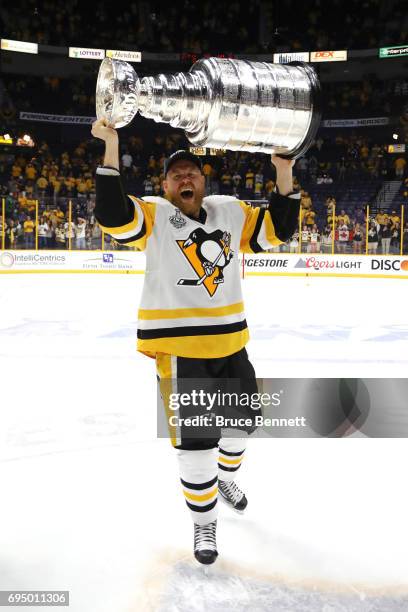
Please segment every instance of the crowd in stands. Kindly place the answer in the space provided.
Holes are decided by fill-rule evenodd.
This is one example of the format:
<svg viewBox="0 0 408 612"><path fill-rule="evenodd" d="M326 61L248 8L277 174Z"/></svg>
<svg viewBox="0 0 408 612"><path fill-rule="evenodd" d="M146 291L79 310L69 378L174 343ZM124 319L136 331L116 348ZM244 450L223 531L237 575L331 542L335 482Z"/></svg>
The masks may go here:
<svg viewBox="0 0 408 612"><path fill-rule="evenodd" d="M274 17L276 25L282 34L275 42L288 46L286 50L335 49L365 49L391 45L406 44L408 37L408 17L405 0L392 0L385 2L378 0L350 0L346 3L341 0L331 0L325 3L321 0L305 3L300 3L295 0L288 0L278 4L277 13Z"/></svg>
<svg viewBox="0 0 408 612"><path fill-rule="evenodd" d="M376 210L368 225L368 245L370 252L398 253L401 245L401 204L408 203L408 181L405 155L389 155L385 147L352 131L349 136L337 135L334 141L319 136L306 155L297 161L294 169L295 187L302 195L301 229L282 250L309 252L332 252L333 239L335 252L366 252L366 205L372 202L362 201L343 207L344 203L338 204L333 194L360 180L367 185L381 185L381 180L397 178L402 181L402 202L395 202L392 211ZM97 166L102 163L102 145L90 137L71 150L55 153L46 142L37 145L34 151L26 150L17 154L0 153L0 193L5 209L5 248L30 248L34 247L35 222L38 221L38 248L101 248L101 235L94 217L95 195L94 177ZM203 158L203 171L205 176L207 193L231 194L241 199L253 201L255 205L262 205L269 200L275 187L274 169L267 155L221 151L216 155ZM169 130L168 134L158 132L148 148L140 136L131 135L122 144L120 158L122 175L128 192L146 196L163 195L163 168L166 157L175 150L188 146L181 131ZM325 190L333 191L326 199L323 208L316 205L319 195ZM408 237L406 223L404 223L403 243Z"/></svg>
<svg viewBox="0 0 408 612"><path fill-rule="evenodd" d="M7 38L54 45L112 48L112 31L119 42L114 48L120 48L166 52L262 52L274 50L316 50L356 48L361 49L390 45L406 44L408 37L408 16L405 0L392 0L385 2L378 0L351 0L347 3L337 0L300 3L295 0L271 3L254 0L244 3L234 0L228 4L228 11L223 5L206 0L199 3L188 0L175 0L170 4L144 0L114 3L100 2L95 5L74 0L69 3L58 0L46 0L40 3L35 0L17 0L12 3L2 3L0 11L0 30Z"/></svg>
<svg viewBox="0 0 408 612"><path fill-rule="evenodd" d="M335 197L331 196L326 199L324 211L317 220L310 195L302 189L300 227L287 245L281 245L278 250L283 251L310 253L339 253L400 254L402 247L404 253L408 252L408 222L405 222L401 241L401 212L393 209L388 212L382 209L367 215L369 208L361 207L348 210L338 208Z"/></svg>
<svg viewBox="0 0 408 612"><path fill-rule="evenodd" d="M224 50L257 51L259 36L259 0L242 4L236 0L228 4L228 10L208 0L198 3L188 0L175 0L168 5L158 2L144 0L122 3L99 2L95 5L74 0L69 3L58 0L49 0L39 3L35 0L18 1L2 5L0 12L0 29L9 38L53 45L112 48L112 32L117 42L115 48L167 52L188 51L197 53Z"/></svg>

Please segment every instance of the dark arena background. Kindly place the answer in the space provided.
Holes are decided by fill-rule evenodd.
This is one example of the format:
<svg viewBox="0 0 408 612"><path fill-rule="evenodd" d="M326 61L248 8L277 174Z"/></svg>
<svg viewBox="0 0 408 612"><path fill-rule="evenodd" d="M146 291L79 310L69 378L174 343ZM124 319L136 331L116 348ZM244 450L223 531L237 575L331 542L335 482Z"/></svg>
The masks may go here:
<svg viewBox="0 0 408 612"><path fill-rule="evenodd" d="M209 2L102 2L14 0L0 6L0 481L3 493L0 545L0 604L11 610L22 602L3 593L69 592L70 611L86 612L402 612L408 610L406 446L406 416L396 408L396 386L383 384L381 400L405 426L390 433L377 410L375 436L356 427L340 434L344 440L277 437L253 440L241 478L251 500L243 518L220 509L219 560L207 573L192 562L190 520L185 510L172 450L156 433L156 392L153 362L135 351L137 311L144 277L145 255L102 232L95 217L95 174L103 163L104 143L91 135L99 67L105 56L129 61L139 77L187 72L198 59L215 57L281 64L299 60L313 66L321 85L321 122L309 149L294 162L294 189L302 195L297 229L287 241L262 253L241 253L239 261L251 335L249 350L259 378L406 380L408 360L407 282L408 278L408 1L365 0ZM232 195L256 207L267 208L277 183L269 154L192 146L183 131L138 115L119 131L121 176L126 193L146 198L162 196L165 160L177 149L190 149L202 160L206 194ZM371 418L381 402L371 393Z"/></svg>

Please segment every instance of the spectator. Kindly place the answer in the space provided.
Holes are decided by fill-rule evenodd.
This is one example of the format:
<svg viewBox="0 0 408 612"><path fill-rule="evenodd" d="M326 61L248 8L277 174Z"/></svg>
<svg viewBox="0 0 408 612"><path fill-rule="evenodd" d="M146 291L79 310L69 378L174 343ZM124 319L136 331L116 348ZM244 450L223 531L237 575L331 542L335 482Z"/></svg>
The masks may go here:
<svg viewBox="0 0 408 612"><path fill-rule="evenodd" d="M209 194L210 193L211 187L211 180L213 176L213 168L210 163L207 160L203 165L203 173L205 177L206 185L206 190ZM163 167L160 168L163 170Z"/></svg>
<svg viewBox="0 0 408 612"><path fill-rule="evenodd" d="M221 193L224 194L231 194L232 190L232 177L230 171L225 166L222 171L221 179Z"/></svg>
<svg viewBox="0 0 408 612"><path fill-rule="evenodd" d="M34 243L34 235L35 223L34 223L29 215L27 215L26 220L25 220L23 225L24 233L24 245L26 249L30 249L34 248L35 244Z"/></svg>
<svg viewBox="0 0 408 612"><path fill-rule="evenodd" d="M263 174L259 172L255 174L255 181L254 192L255 198L259 199L262 197L263 193L263 181L264 183Z"/></svg>
<svg viewBox="0 0 408 612"><path fill-rule="evenodd" d="M252 168L249 168L245 175L245 187L247 191L253 192L254 188L254 180L255 176L253 171Z"/></svg>
<svg viewBox="0 0 408 612"><path fill-rule="evenodd" d="M295 232L289 242L289 252L292 253L298 252L299 248L299 231L295 231Z"/></svg>
<svg viewBox="0 0 408 612"><path fill-rule="evenodd" d="M350 234L348 226L340 221L337 228L337 253L345 253L347 249L348 243L350 238Z"/></svg>
<svg viewBox="0 0 408 612"><path fill-rule="evenodd" d="M16 227L14 219L8 219L5 226L5 249L11 249L16 248L17 239L18 233L18 228Z"/></svg>
<svg viewBox="0 0 408 612"><path fill-rule="evenodd" d="M310 209L306 209L308 210L305 210L303 221L306 226L310 231L312 229L315 223L316 216L316 212Z"/></svg>
<svg viewBox="0 0 408 612"><path fill-rule="evenodd" d="M233 194L237 197L239 197L239 192L242 181L242 176L236 170L232 177L233 190Z"/></svg>
<svg viewBox="0 0 408 612"><path fill-rule="evenodd" d="M44 197L46 189L47 189L48 185L48 181L45 177L45 176L42 175L37 179L36 184L39 194L40 197Z"/></svg>
<svg viewBox="0 0 408 612"><path fill-rule="evenodd" d="M332 229L330 225L326 225L324 231L322 232L321 239L321 248L323 253L331 253L333 248L333 238Z"/></svg>
<svg viewBox="0 0 408 612"><path fill-rule="evenodd" d="M350 226L350 219L348 215L345 211L346 210L342 209L340 215L339 214L336 221L342 225Z"/></svg>
<svg viewBox="0 0 408 612"><path fill-rule="evenodd" d="M55 233L55 229L50 219L47 221L48 229L46 233L47 244L47 248L52 249L54 249L56 246Z"/></svg>
<svg viewBox="0 0 408 612"><path fill-rule="evenodd" d="M403 229L403 254L408 254L408 222L406 222Z"/></svg>
<svg viewBox="0 0 408 612"><path fill-rule="evenodd" d="M310 232L307 226L304 223L303 228L301 234L301 252L304 253L308 253L309 251L310 237Z"/></svg>
<svg viewBox="0 0 408 612"><path fill-rule="evenodd" d="M400 253L400 246L401 248L400 242L401 238L400 231L400 223L398 220L397 222L393 222L391 229L392 234L391 239L391 253L396 254Z"/></svg>
<svg viewBox="0 0 408 612"><path fill-rule="evenodd" d="M84 218L78 217L75 227L76 248L79 250L86 249L86 233L87 223Z"/></svg>
<svg viewBox="0 0 408 612"><path fill-rule="evenodd" d="M308 174L309 161L307 157L305 155L303 156L297 160L296 169L299 174L299 178L301 183L305 181L306 181Z"/></svg>
<svg viewBox="0 0 408 612"><path fill-rule="evenodd" d="M315 253L320 252L320 234L319 232L316 224L314 224L311 229L310 234L310 252Z"/></svg>
<svg viewBox="0 0 408 612"><path fill-rule="evenodd" d="M404 157L399 157L394 161L395 175L396 179L402 180L404 177L405 170L406 164L407 163Z"/></svg>
<svg viewBox="0 0 408 612"><path fill-rule="evenodd" d="M133 162L133 158L128 149L127 148L124 154L123 154L121 158L124 176L127 177L130 173L132 166Z"/></svg>
<svg viewBox="0 0 408 612"><path fill-rule="evenodd" d="M66 221L63 226L64 228L65 238L68 248L72 248L72 242L75 237L75 225L73 221Z"/></svg>
<svg viewBox="0 0 408 612"><path fill-rule="evenodd" d="M63 250L66 248L66 244L65 225L61 220L57 225L55 229L55 231L56 249Z"/></svg>
<svg viewBox="0 0 408 612"><path fill-rule="evenodd" d="M147 175L147 176L143 183L144 188L144 192L146 196L153 195L153 184L151 180L151 176L149 175Z"/></svg>
<svg viewBox="0 0 408 612"><path fill-rule="evenodd" d="M48 245L47 233L49 230L49 226L44 216L41 216L40 219L38 227L38 243L39 249L46 249Z"/></svg>
<svg viewBox="0 0 408 612"><path fill-rule="evenodd" d="M371 220L369 225L367 241L368 247L368 254L376 254L379 241L378 227L375 221Z"/></svg>
<svg viewBox="0 0 408 612"><path fill-rule="evenodd" d="M386 224L382 226L381 231L381 244L382 254L389 254L390 250L390 246L392 235L392 221L389 219Z"/></svg>
<svg viewBox="0 0 408 612"><path fill-rule="evenodd" d="M363 231L362 233L361 227L359 223L356 223L354 229L352 242L353 248L353 252L356 253L362 253L363 237Z"/></svg>

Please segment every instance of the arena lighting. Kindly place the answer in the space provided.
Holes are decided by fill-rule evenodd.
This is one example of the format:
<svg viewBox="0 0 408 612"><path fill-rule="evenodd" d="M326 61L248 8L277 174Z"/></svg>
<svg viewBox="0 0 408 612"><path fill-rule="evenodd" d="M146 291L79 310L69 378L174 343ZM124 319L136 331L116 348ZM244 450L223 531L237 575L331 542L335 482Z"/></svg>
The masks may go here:
<svg viewBox="0 0 408 612"><path fill-rule="evenodd" d="M34 147L35 145L34 141L30 135L28 134L24 134L23 136L18 138L17 141L17 146L23 146Z"/></svg>
<svg viewBox="0 0 408 612"><path fill-rule="evenodd" d="M393 137L394 140L398 140L399 136L397 133L393 133L392 137Z"/></svg>

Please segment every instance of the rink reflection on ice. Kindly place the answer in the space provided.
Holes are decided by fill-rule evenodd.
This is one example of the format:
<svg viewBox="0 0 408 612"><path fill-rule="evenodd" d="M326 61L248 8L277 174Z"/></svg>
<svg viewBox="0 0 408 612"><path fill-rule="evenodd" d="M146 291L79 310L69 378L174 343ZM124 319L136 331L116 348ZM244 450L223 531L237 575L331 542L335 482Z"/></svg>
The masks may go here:
<svg viewBox="0 0 408 612"><path fill-rule="evenodd" d="M76 612L128 612L157 609L161 612L230 611L396 611L408 609L406 464L408 456L406 440L253 440L239 482L248 493L249 505L245 517L236 516L221 505L218 540L221 559L207 577L191 560L192 529L179 486L175 456L168 441L155 439L155 375L153 361L135 353L136 316L142 277L119 275L47 275L0 276L1 476L0 589L70 589L70 609ZM248 350L259 377L333 376L406 377L408 356L407 285L402 280L258 278L244 280L246 310L252 338Z"/></svg>

